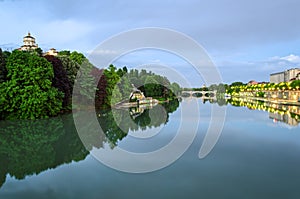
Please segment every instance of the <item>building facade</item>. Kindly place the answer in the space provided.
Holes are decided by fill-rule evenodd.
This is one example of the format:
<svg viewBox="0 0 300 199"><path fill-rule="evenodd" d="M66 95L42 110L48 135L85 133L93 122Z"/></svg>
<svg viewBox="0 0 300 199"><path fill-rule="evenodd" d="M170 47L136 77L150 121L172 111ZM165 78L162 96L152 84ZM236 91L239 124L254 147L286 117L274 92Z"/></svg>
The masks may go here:
<svg viewBox="0 0 300 199"><path fill-rule="evenodd" d="M299 68L295 68L293 69L289 69L289 70L277 73L270 74L270 83L277 83L284 82L288 82L292 80L294 80L298 78L300 73L300 69Z"/></svg>
<svg viewBox="0 0 300 199"><path fill-rule="evenodd" d="M44 54L44 55L48 55L57 56L58 54L57 50L55 48L51 48L49 51Z"/></svg>
<svg viewBox="0 0 300 199"><path fill-rule="evenodd" d="M28 32L28 36L27 34L23 39L23 45L18 49L24 51L34 50L38 48L38 45L36 43L35 38L31 36L30 32Z"/></svg>

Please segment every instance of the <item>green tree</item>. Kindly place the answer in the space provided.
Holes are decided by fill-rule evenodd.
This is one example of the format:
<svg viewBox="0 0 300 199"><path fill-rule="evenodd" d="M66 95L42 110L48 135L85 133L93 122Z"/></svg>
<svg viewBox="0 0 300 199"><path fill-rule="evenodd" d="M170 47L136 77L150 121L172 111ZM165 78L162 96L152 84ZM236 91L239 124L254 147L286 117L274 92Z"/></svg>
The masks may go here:
<svg viewBox="0 0 300 199"><path fill-rule="evenodd" d="M43 54L43 52L41 48L38 48L34 50L34 54L35 53L40 56L44 55Z"/></svg>
<svg viewBox="0 0 300 199"><path fill-rule="evenodd" d="M300 80L297 80L293 81L290 85L292 89L294 89L299 90L300 88Z"/></svg>
<svg viewBox="0 0 300 199"><path fill-rule="evenodd" d="M4 52L3 54L1 47L0 49L0 83L6 81L7 76L6 61L7 57L6 56Z"/></svg>
<svg viewBox="0 0 300 199"><path fill-rule="evenodd" d="M61 56L65 56L69 57L71 53L69 52L71 51L65 50L58 52L58 55Z"/></svg>
<svg viewBox="0 0 300 199"><path fill-rule="evenodd" d="M145 95L149 97L155 97L160 95L158 94L162 94L161 93L159 89L158 83L153 76L147 76L147 78L146 78L144 87L145 91Z"/></svg>
<svg viewBox="0 0 300 199"><path fill-rule="evenodd" d="M70 54L69 58L70 56L70 59L74 61L80 65L85 61L86 61L86 59L84 55L83 54L76 51L74 51Z"/></svg>
<svg viewBox="0 0 300 199"><path fill-rule="evenodd" d="M1 105L0 110L2 118L20 118L27 119L44 118L49 116L53 116L58 114L62 107L62 103L63 93L52 87L52 79L54 75L52 66L46 59L30 53L16 50L14 50L7 61L7 76L8 80L0 85L0 103Z"/></svg>
<svg viewBox="0 0 300 199"><path fill-rule="evenodd" d="M116 67L112 65L110 65L109 68L104 70L104 74L107 79L106 93L107 93L106 97L105 98L105 104L108 106L112 105L111 104L113 91L115 88L115 87L119 81L120 80L120 76L118 74L116 70ZM118 89L116 92L120 92ZM116 95L119 95L115 93L114 95L118 96Z"/></svg>
<svg viewBox="0 0 300 199"><path fill-rule="evenodd" d="M240 86L245 85L243 82L234 82L229 86Z"/></svg>
<svg viewBox="0 0 300 199"><path fill-rule="evenodd" d="M66 56L60 56L58 57L61 61L64 69L67 73L68 78L71 84L72 89L77 75L78 70L79 72L80 66L80 65Z"/></svg>
<svg viewBox="0 0 300 199"><path fill-rule="evenodd" d="M175 82L174 81L171 85L171 90L174 94L178 96L178 94L179 96L182 90L179 84Z"/></svg>

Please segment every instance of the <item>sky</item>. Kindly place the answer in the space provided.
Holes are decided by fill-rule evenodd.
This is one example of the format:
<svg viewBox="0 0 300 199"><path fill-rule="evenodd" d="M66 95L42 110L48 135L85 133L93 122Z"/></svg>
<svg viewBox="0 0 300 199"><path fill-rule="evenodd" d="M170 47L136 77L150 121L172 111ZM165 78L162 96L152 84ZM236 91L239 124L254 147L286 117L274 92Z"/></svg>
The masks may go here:
<svg viewBox="0 0 300 199"><path fill-rule="evenodd" d="M115 35L133 29L151 27L167 28L187 35L202 46L215 65L221 76L223 82L228 83L239 81L247 82L251 80L262 81L269 81L269 74L282 71L287 69L300 67L300 0L245 0L241 1L235 0L191 0L181 1L177 0L127 1L79 0L75 1L65 0L0 0L0 47L5 50L10 50L21 46L23 38L29 30L35 38L39 46L45 51L53 47L59 50L74 50L82 52L88 56L98 45ZM151 63L170 67L182 74L190 81L193 86L199 86L205 83L188 62L173 54L152 49L133 52L125 55L115 62L119 67L127 66L133 68Z"/></svg>

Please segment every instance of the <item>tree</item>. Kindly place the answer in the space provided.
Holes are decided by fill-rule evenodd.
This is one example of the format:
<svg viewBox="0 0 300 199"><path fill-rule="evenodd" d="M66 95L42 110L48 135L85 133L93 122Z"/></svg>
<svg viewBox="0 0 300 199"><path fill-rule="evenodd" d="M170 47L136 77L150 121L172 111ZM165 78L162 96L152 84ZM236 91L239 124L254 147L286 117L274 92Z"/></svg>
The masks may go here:
<svg viewBox="0 0 300 199"><path fill-rule="evenodd" d="M181 88L178 83L174 82L171 84L171 90L176 96L180 95L182 89Z"/></svg>
<svg viewBox="0 0 300 199"><path fill-rule="evenodd" d="M240 86L245 85L243 82L234 82L229 86Z"/></svg>
<svg viewBox="0 0 300 199"><path fill-rule="evenodd" d="M73 51L70 55L70 57L69 55L70 59L74 61L80 65L84 62L86 58L85 57L82 53L78 53L77 51Z"/></svg>
<svg viewBox="0 0 300 199"><path fill-rule="evenodd" d="M161 91L160 91L158 83L153 76L147 76L147 78L146 78L144 87L145 91L145 95L149 97L154 97L159 96L160 93L161 95Z"/></svg>
<svg viewBox="0 0 300 199"><path fill-rule="evenodd" d="M57 57L61 60L64 69L67 71L67 75L71 85L71 93L73 93L73 96L77 96L75 101L86 104L88 104L93 100L95 99L95 94L97 86L96 85L95 79L96 79L92 74L92 72L95 67L90 63L88 59L86 59L82 53L79 53L75 51L71 53L70 52L70 56L67 56L69 52L70 51L60 51L64 53L60 53L65 55ZM77 81L77 87L73 92L75 81Z"/></svg>
<svg viewBox="0 0 300 199"><path fill-rule="evenodd" d="M7 75L6 62L6 58L4 52L3 54L1 47L0 50L0 83L6 81Z"/></svg>
<svg viewBox="0 0 300 199"><path fill-rule="evenodd" d="M109 68L104 70L104 74L107 79L106 93L107 93L105 100L105 104L109 106L111 105L110 102L111 104L113 90L114 90L116 85L119 81L120 77L117 73L116 71L116 67L112 65L110 65Z"/></svg>
<svg viewBox="0 0 300 199"><path fill-rule="evenodd" d="M300 88L300 80L294 80L290 85L291 88L294 89L299 90Z"/></svg>
<svg viewBox="0 0 300 199"><path fill-rule="evenodd" d="M71 88L72 90L77 74L78 70L79 72L80 66L80 65L74 61L69 58L70 57L62 56L57 57L61 60L62 64L62 65L64 69L67 73L68 78L71 84Z"/></svg>
<svg viewBox="0 0 300 199"><path fill-rule="evenodd" d="M94 101L95 93L97 88L95 80L91 73L94 67L86 58L81 64L80 73L81 74L77 75L76 82L77 87L76 90L73 91L73 97L76 96L80 101L89 104L93 99Z"/></svg>
<svg viewBox="0 0 300 199"><path fill-rule="evenodd" d="M7 73L8 80L0 85L0 102L1 106L0 108L1 116L8 119L15 118L27 119L44 118L51 116L57 115L60 111L62 107L62 103L63 93L58 91L56 88L52 87L52 80L54 76L52 65L44 58L26 52L14 50L7 61Z"/></svg>
<svg viewBox="0 0 300 199"><path fill-rule="evenodd" d="M33 51L34 52L38 55L41 56L43 55L43 52L41 48L38 48Z"/></svg>
<svg viewBox="0 0 300 199"><path fill-rule="evenodd" d="M58 55L61 56L65 56L69 57L71 53L69 52L71 51L65 50L58 52Z"/></svg>
<svg viewBox="0 0 300 199"><path fill-rule="evenodd" d="M92 76L96 79L100 78L99 79L97 86L97 89L95 95L95 106L98 110L99 109L105 105L105 99L107 95L106 91L107 83L107 79L103 73L104 73L104 69L99 69L94 67L92 71L91 72Z"/></svg>
<svg viewBox="0 0 300 199"><path fill-rule="evenodd" d="M66 72L60 59L54 56L48 55L46 55L45 58L52 64L54 72L54 77L52 80L52 86L56 88L60 91L64 93L63 106L64 107L66 107L70 105L71 103L71 84L68 78L67 72Z"/></svg>

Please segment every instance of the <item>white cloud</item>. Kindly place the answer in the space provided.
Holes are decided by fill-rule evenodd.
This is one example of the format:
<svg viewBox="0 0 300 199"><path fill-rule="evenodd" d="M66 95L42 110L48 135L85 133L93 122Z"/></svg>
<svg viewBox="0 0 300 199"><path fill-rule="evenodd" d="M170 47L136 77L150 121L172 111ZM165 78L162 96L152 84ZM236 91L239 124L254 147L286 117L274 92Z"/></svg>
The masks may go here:
<svg viewBox="0 0 300 199"><path fill-rule="evenodd" d="M294 55L295 54L291 54L289 55L284 57L278 58L281 60L290 61L288 62L295 63L300 63L300 56Z"/></svg>
<svg viewBox="0 0 300 199"><path fill-rule="evenodd" d="M98 55L114 55L118 54L118 52L114 50L105 50L101 49L97 50L98 49L86 52L89 54Z"/></svg>

